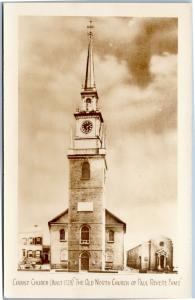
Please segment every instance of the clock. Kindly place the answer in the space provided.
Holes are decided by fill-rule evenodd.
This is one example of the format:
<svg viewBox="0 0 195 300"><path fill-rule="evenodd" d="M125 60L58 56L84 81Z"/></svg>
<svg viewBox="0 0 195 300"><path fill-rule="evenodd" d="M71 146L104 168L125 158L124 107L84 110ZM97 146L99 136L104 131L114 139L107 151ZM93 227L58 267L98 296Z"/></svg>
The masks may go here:
<svg viewBox="0 0 195 300"><path fill-rule="evenodd" d="M92 129L93 125L91 121L87 120L83 122L81 126L81 129L83 133L88 134Z"/></svg>

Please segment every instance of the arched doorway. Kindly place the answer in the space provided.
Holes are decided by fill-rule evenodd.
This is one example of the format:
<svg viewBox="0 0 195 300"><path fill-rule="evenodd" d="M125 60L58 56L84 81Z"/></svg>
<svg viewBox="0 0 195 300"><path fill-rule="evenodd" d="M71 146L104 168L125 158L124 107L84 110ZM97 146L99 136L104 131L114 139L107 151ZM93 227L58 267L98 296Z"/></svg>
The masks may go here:
<svg viewBox="0 0 195 300"><path fill-rule="evenodd" d="M164 249L161 249L157 251L155 255L156 255L156 267L155 269L159 271L164 271L165 267L166 269L167 262L167 258L168 256Z"/></svg>
<svg viewBox="0 0 195 300"><path fill-rule="evenodd" d="M80 270L84 271L88 271L89 269L89 256L88 252L83 252L80 257Z"/></svg>

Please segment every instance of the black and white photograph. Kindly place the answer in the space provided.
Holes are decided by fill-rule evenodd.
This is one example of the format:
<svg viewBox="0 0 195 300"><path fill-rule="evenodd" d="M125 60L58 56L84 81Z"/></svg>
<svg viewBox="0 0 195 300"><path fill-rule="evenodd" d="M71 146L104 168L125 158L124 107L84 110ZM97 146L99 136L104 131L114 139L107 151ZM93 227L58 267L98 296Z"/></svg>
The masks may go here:
<svg viewBox="0 0 195 300"><path fill-rule="evenodd" d="M124 18L22 17L19 21L20 36L19 47L19 192L20 250L19 269L44 268L44 262L53 269L64 269L70 271L114 271L123 270L131 272L135 270L144 271L171 272L176 270L177 265L173 264L173 248L176 228L177 186L176 172L177 146L177 40L178 26L176 18Z"/></svg>

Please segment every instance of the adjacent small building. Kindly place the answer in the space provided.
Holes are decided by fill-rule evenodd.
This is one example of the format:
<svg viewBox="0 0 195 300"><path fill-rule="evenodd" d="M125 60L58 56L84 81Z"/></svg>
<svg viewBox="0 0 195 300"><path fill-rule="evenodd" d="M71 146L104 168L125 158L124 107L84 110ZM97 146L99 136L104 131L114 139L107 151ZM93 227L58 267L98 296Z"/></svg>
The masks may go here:
<svg viewBox="0 0 195 300"><path fill-rule="evenodd" d="M19 266L23 265L27 265L30 267L31 265L35 265L39 264L40 265L44 263L49 263L50 259L50 246L47 246L43 245L43 233L41 229L37 226L36 226L31 229L28 230L30 231L23 232L19 234Z"/></svg>
<svg viewBox="0 0 195 300"><path fill-rule="evenodd" d="M133 248L128 251L127 252L127 266L133 268L138 269L141 271L145 271L149 270L156 271L172 271L173 269L173 245L172 240L166 237L158 237L160 238L152 239L150 240Z"/></svg>
<svg viewBox="0 0 195 300"><path fill-rule="evenodd" d="M30 230L26 232L23 232L19 234L19 262L37 263L41 263L42 262L41 258L42 254L43 242L43 235L41 230L37 227L35 227Z"/></svg>

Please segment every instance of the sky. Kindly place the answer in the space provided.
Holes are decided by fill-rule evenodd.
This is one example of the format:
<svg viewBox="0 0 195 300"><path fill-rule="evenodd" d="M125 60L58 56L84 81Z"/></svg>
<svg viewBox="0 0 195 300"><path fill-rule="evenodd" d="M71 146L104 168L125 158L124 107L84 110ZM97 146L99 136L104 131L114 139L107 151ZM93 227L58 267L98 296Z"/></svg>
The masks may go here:
<svg viewBox="0 0 195 300"><path fill-rule="evenodd" d="M103 115L106 127L106 142L108 171L106 181L106 208L126 222L127 226L125 244L126 250L155 236L162 235L175 239L177 230L176 226L177 214L177 100L177 18L142 18L98 17L92 19L94 23L94 53L95 79L99 97L99 106ZM20 233L35 224L44 230L44 242L49 243L48 221L60 213L68 207L68 166L67 151L70 144L70 130L75 124L73 115L79 105L81 88L84 81L88 41L86 26L91 18L85 17L39 17L29 16L19 18L19 183L18 202L19 206L18 219Z"/></svg>

